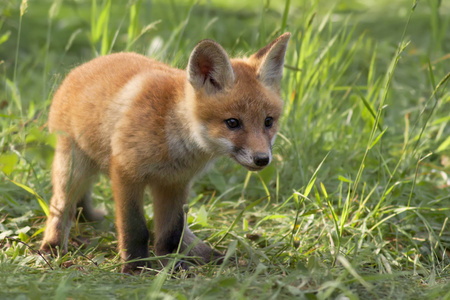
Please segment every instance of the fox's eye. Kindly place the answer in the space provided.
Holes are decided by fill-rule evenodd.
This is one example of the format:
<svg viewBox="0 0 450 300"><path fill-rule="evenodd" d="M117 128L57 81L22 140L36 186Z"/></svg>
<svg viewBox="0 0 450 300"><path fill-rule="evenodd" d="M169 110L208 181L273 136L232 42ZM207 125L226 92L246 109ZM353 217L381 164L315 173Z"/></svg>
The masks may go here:
<svg viewBox="0 0 450 300"><path fill-rule="evenodd" d="M235 129L239 127L240 125L239 120L238 120L234 118L230 118L230 119L225 120L226 125L231 129Z"/></svg>
<svg viewBox="0 0 450 300"><path fill-rule="evenodd" d="M266 128L271 128L273 124L273 119L272 117L268 117L265 119L265 123L264 124Z"/></svg>

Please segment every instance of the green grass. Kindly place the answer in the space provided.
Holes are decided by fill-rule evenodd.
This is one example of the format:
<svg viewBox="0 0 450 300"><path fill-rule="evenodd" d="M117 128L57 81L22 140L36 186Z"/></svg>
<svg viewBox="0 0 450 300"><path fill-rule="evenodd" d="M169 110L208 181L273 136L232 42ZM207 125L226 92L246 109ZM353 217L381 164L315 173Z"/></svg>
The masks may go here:
<svg viewBox="0 0 450 300"><path fill-rule="evenodd" d="M243 299L247 298L268 299L450 299L450 94L449 90L450 6L446 1L308 1L99 1L30 1L25 11L24 1L8 0L0 4L0 298L110 298ZM275 147L273 164L260 173L251 173L225 158L217 161L213 169L197 180L190 196L189 222L193 231L230 257L239 258L224 265L192 267L188 272L173 273L160 269L142 275L130 276L118 273L121 264L116 251L113 202L108 178L103 177L94 188L95 203L110 213L101 224L76 223L71 234L69 254L46 262L32 250L40 246L48 201L51 197L50 168L56 138L48 133L46 122L53 92L70 69L98 55L127 50L144 53L184 69L193 46L203 38L216 39L234 56L253 53L283 31L292 32L282 84L285 109L282 127ZM145 212L152 227L152 205L148 195ZM81 247L89 239L89 246Z"/></svg>

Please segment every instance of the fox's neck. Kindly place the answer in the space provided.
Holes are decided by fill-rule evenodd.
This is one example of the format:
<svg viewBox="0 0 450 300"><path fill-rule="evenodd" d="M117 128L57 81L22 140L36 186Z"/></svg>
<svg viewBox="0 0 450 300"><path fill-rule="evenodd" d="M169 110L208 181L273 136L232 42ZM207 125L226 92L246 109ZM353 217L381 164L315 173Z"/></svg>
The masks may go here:
<svg viewBox="0 0 450 300"><path fill-rule="evenodd" d="M195 93L191 85L187 81L183 92L180 96L180 98L174 111L174 116L171 121L176 133L175 136L168 139L173 141L171 148L176 151L185 151L193 153L197 156L202 156L206 159L212 159L215 155L209 148L204 139L202 133L204 130L203 125L197 121L195 110ZM174 147L182 147L182 149L174 149Z"/></svg>
<svg viewBox="0 0 450 300"><path fill-rule="evenodd" d="M190 142L197 147L199 151L205 152L207 154L212 155L212 154L207 145L202 134L204 130L203 125L197 120L196 113L195 96L195 92L192 86L187 82L186 83L183 95L179 103L177 111L180 122L182 122L180 128L185 128L189 137Z"/></svg>

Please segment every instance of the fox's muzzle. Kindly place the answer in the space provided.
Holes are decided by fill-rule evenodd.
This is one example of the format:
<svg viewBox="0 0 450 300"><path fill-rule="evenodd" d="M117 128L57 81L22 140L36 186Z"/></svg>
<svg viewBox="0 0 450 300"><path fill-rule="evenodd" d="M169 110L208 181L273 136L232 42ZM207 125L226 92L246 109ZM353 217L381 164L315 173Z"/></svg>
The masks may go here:
<svg viewBox="0 0 450 300"><path fill-rule="evenodd" d="M265 153L257 152L253 157L253 161L255 165L259 167L263 167L269 164L270 160L270 155L269 155Z"/></svg>

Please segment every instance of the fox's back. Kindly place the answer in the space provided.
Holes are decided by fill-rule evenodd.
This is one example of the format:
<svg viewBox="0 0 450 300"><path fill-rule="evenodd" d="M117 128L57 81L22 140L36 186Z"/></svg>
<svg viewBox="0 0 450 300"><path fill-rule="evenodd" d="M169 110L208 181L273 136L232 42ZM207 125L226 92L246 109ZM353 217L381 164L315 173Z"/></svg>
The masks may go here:
<svg viewBox="0 0 450 300"><path fill-rule="evenodd" d="M112 148L111 141L118 125L124 122L124 118L135 119L137 131L141 125L151 129L154 122L161 124L161 118L175 105L176 95L184 84L185 78L184 72L138 54L132 53L117 53L95 59L78 67L71 71L55 94L50 111L49 122L49 127L52 132L58 132L68 136L103 169L107 170Z"/></svg>

